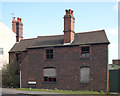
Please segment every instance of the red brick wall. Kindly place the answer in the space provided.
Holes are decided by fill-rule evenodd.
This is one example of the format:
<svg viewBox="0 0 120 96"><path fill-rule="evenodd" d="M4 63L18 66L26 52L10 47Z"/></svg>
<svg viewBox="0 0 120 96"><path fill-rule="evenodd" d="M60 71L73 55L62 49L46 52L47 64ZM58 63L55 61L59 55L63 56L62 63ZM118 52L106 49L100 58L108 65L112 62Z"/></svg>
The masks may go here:
<svg viewBox="0 0 120 96"><path fill-rule="evenodd" d="M9 54L9 61L10 63L15 62L16 62L16 55L18 52L11 52ZM27 53L28 52L20 52L18 53L21 53L22 57L21 60L22 60L26 57Z"/></svg>
<svg viewBox="0 0 120 96"><path fill-rule="evenodd" d="M44 58L45 48L33 49L28 50L28 54L22 63L21 67L22 75L22 87L27 87L25 88L31 87L27 84L27 80L28 82L29 78L33 78L38 83L33 87L40 88L48 88L52 89L56 88L61 89L80 90L87 90L85 89L92 90L90 89L98 91L102 90L106 92L107 88L107 73L108 55L108 48L106 44L103 44L99 45L91 45L90 48L90 59L81 59L80 56L80 48L79 46L67 47L58 47L54 48L54 56L52 60L47 60ZM56 80L57 80L56 83L44 83L43 80L43 68L45 67L56 67L56 75L57 73ZM80 81L80 67L84 67L82 66L89 66L90 68L90 83L86 84L81 84Z"/></svg>

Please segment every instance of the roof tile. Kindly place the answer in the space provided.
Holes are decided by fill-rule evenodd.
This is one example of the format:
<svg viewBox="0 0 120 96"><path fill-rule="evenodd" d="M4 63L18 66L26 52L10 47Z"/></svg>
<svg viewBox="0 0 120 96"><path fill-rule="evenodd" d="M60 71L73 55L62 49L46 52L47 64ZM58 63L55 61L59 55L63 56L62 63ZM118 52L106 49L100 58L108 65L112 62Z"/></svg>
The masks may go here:
<svg viewBox="0 0 120 96"><path fill-rule="evenodd" d="M26 51L28 47L29 48L33 48L42 47L59 46L65 46L64 43L64 35L57 35L53 36L39 36L36 38L30 39L26 39L22 40L18 43L16 43L10 51L11 52L22 51ZM109 42L107 38L106 34L104 30L97 30L99 31L94 31L81 33L77 33L75 34L75 38L71 44L68 45L73 45L88 44L93 44L108 43L109 45Z"/></svg>

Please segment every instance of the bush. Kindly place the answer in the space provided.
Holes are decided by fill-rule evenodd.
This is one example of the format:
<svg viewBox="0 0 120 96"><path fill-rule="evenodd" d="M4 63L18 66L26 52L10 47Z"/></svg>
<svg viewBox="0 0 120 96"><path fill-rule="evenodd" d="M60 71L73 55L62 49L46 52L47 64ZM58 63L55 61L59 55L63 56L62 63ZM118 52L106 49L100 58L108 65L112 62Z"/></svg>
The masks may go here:
<svg viewBox="0 0 120 96"><path fill-rule="evenodd" d="M2 86L4 87L8 87L19 88L20 84L19 85L20 79L19 81L20 77L20 73L19 64L18 62L13 62L15 63L10 63L3 66L2 71Z"/></svg>

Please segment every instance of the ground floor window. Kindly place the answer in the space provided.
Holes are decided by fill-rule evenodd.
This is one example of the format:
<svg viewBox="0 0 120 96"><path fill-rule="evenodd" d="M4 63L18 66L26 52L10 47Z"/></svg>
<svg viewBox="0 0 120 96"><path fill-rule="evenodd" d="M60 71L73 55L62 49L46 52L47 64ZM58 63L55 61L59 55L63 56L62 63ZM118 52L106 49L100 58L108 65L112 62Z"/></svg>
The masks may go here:
<svg viewBox="0 0 120 96"><path fill-rule="evenodd" d="M89 83L90 81L90 68L88 67L83 67L81 68L80 69L80 83Z"/></svg>
<svg viewBox="0 0 120 96"><path fill-rule="evenodd" d="M44 78L44 82L56 82L56 78L55 77L53 78L54 77L49 77L45 76Z"/></svg>
<svg viewBox="0 0 120 96"><path fill-rule="evenodd" d="M56 82L56 69L54 68L44 68L44 74L43 81L46 82Z"/></svg>

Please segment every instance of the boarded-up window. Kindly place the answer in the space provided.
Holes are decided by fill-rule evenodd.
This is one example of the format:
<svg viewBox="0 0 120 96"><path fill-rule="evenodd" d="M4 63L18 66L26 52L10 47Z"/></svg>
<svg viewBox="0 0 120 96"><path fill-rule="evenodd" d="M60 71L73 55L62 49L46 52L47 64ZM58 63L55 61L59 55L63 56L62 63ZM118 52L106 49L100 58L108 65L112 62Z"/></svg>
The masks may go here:
<svg viewBox="0 0 120 96"><path fill-rule="evenodd" d="M44 82L56 82L56 69L54 68L45 68L44 71Z"/></svg>
<svg viewBox="0 0 120 96"><path fill-rule="evenodd" d="M90 68L88 67L84 67L80 68L80 82L83 83L89 83L90 79L89 80L90 74Z"/></svg>
<svg viewBox="0 0 120 96"><path fill-rule="evenodd" d="M54 68L47 68L45 69L44 70L44 76L52 77L56 77L56 69Z"/></svg>

